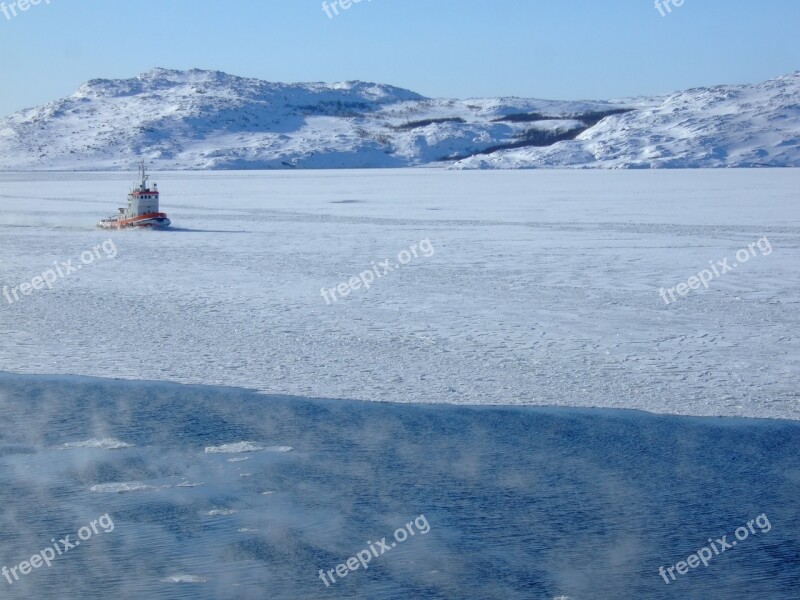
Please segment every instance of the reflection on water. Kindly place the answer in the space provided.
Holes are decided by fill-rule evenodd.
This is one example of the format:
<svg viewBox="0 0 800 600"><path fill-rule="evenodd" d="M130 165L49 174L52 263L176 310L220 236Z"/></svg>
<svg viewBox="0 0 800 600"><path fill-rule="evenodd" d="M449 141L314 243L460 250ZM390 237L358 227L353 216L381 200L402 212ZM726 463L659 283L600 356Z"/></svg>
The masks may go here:
<svg viewBox="0 0 800 600"><path fill-rule="evenodd" d="M2 598L229 598L512 599L555 598L800 598L800 523L797 498L800 491L800 424L791 422L663 417L631 412L587 410L394 405L263 396L243 390L153 383L0 375L0 566L15 567L59 539L107 513L114 522L113 532L101 532L12 584L1 578ZM667 586L657 571L685 559L700 548L764 512L772 526ZM381 540L394 541L394 532L423 514L430 530L416 534L326 587L319 575Z"/></svg>

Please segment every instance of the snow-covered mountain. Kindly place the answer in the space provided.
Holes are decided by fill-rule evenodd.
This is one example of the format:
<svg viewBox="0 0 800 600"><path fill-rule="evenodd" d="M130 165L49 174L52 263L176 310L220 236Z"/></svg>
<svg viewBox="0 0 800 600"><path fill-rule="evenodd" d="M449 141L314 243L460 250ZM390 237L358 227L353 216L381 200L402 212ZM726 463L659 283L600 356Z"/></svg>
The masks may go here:
<svg viewBox="0 0 800 600"><path fill-rule="evenodd" d="M624 100L568 102L513 98L456 100L432 99L393 86L355 81L332 84L283 84L238 77L215 71L155 69L129 80L90 80L69 97L0 119L0 170L127 170L142 157L158 169L230 169L388 167L435 165L461 169L490 168L581 167L618 168L800 166L800 72L758 84L694 89L668 96Z"/></svg>

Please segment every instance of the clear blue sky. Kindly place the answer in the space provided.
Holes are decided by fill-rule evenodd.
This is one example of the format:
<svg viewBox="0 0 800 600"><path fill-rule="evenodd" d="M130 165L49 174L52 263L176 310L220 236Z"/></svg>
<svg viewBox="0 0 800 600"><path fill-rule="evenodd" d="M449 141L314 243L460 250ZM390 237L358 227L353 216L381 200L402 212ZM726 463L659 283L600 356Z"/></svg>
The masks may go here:
<svg viewBox="0 0 800 600"><path fill-rule="evenodd" d="M42 2L8 19L0 11L0 116L70 94L84 81L94 78L127 78L157 66L177 69L204 68L283 82L363 80L394 84L433 97L467 97L509 95L558 99L597 99L660 93L706 84L756 82L800 69L799 0L688 0L663 18L650 0L363 0L331 19L326 16L320 0L54 0Z"/></svg>

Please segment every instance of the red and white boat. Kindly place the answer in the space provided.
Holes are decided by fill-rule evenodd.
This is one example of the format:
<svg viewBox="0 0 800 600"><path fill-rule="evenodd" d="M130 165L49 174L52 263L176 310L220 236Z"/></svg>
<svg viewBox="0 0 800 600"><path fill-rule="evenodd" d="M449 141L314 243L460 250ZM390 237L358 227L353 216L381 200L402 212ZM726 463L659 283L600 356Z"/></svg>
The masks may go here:
<svg viewBox="0 0 800 600"><path fill-rule="evenodd" d="M128 195L127 207L119 209L118 214L101 220L97 225L102 228L111 229L143 228L162 229L169 227L171 222L165 213L159 212L159 192L156 183L149 187L147 183L149 177L146 173L144 162L142 162L139 169L141 181L138 187L134 187Z"/></svg>

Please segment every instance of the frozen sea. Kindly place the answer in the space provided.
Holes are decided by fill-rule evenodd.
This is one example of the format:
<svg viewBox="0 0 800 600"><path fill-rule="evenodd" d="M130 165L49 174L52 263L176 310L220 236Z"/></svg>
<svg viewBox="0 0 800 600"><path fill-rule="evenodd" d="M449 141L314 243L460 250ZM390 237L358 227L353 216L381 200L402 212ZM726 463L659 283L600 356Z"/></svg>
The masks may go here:
<svg viewBox="0 0 800 600"><path fill-rule="evenodd" d="M798 336L800 297L800 170L446 172L440 170L153 173L174 228L164 232L105 232L93 224L122 205L133 176L115 173L0 173L0 568L11 569L94 521L98 530L51 563L15 579L0 575L1 598L261 599L368 598L551 600L750 598L793 600L800 597L800 342ZM427 527L328 587L319 576L407 524L413 530L422 515ZM739 544L666 583L660 574L725 535L730 542L750 522ZM724 262L728 271L666 304L660 293ZM352 277L375 272L367 288Z"/></svg>
<svg viewBox="0 0 800 600"><path fill-rule="evenodd" d="M0 174L0 286L17 287L59 264L74 260L110 238L115 258L98 251L93 263L19 299L0 297L0 369L22 373L67 374L248 387L275 394L395 402L633 408L682 415L799 418L800 317L800 169L767 170L450 172L441 170L153 173L174 231L107 233L92 226L122 204L134 175L79 173ZM750 254L746 262L666 305L658 289L676 287L718 261L736 262L736 253L766 236L771 252ZM372 284L326 302L321 294L372 268L383 275ZM402 266L397 258L414 246L417 255ZM427 239L433 253L417 249Z"/></svg>

